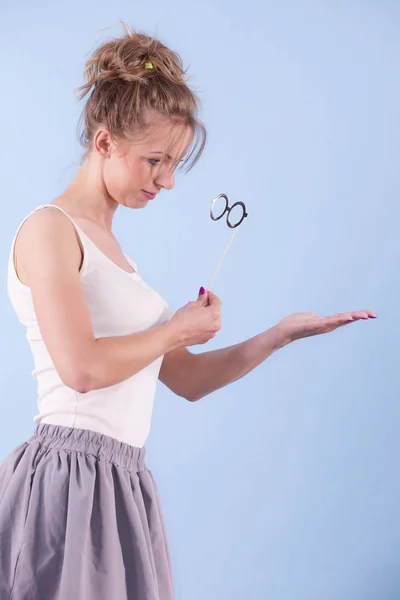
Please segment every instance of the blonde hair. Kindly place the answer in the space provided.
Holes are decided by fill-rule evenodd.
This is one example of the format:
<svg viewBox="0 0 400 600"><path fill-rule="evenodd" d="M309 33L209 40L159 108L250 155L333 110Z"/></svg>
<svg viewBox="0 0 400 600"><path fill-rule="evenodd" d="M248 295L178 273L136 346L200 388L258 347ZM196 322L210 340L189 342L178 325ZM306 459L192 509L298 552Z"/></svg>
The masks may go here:
<svg viewBox="0 0 400 600"><path fill-rule="evenodd" d="M88 96L80 121L82 128L79 138L82 146L90 150L95 131L101 125L105 126L115 140L128 140L146 128L145 117L146 110L150 109L179 125L188 126L192 133L190 145L187 149L182 166L188 166L187 171L198 161L205 147L207 135L205 127L197 116L199 100L196 94L188 87L186 75L180 55L168 48L156 38L133 31L122 21L126 33L123 37L114 39L99 46L87 61L85 67L85 84L78 88L79 100Z"/></svg>

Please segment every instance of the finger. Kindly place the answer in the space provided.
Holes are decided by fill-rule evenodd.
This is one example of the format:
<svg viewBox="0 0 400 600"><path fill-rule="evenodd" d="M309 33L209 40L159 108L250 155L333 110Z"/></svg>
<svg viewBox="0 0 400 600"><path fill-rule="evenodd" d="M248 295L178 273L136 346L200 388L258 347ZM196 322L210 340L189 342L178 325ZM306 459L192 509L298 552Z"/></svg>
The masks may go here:
<svg viewBox="0 0 400 600"><path fill-rule="evenodd" d="M355 311L351 313L350 313L354 319L364 319L366 320L370 318L376 318L376 314L372 311L370 310L362 310L358 311Z"/></svg>
<svg viewBox="0 0 400 600"><path fill-rule="evenodd" d="M331 325L338 327L355 322L359 320L366 320L370 318L376 318L375 312L371 311L353 311L355 312L344 313L332 316L327 319Z"/></svg>
<svg viewBox="0 0 400 600"><path fill-rule="evenodd" d="M208 297L210 306L214 306L216 308L220 307L222 304L221 300L212 292L210 291L208 291Z"/></svg>
<svg viewBox="0 0 400 600"><path fill-rule="evenodd" d="M366 314L368 318L377 318L377 316L375 312L371 310L363 310L365 311L361 311Z"/></svg>
<svg viewBox="0 0 400 600"><path fill-rule="evenodd" d="M339 325L344 324L351 322L355 320L352 313L340 313L342 314L337 314L333 315L330 317L326 317L327 321L332 324L336 324L335 323Z"/></svg>
<svg viewBox="0 0 400 600"><path fill-rule="evenodd" d="M319 322L315 322L315 326L322 332L329 332L334 330L338 328L349 324L355 321L350 313L344 313L340 314L336 314L328 317L320 317Z"/></svg>
<svg viewBox="0 0 400 600"><path fill-rule="evenodd" d="M197 302L202 306L207 306L209 301L209 295L208 297L209 292L202 287L201 287L199 291Z"/></svg>

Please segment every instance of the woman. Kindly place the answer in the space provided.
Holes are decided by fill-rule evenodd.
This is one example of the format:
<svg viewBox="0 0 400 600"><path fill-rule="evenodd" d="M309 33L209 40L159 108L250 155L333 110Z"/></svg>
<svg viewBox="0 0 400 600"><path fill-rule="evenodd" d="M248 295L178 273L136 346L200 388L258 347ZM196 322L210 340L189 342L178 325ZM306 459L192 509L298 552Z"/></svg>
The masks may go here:
<svg viewBox="0 0 400 600"><path fill-rule="evenodd" d="M299 338L324 333L351 322L376 316L367 310L324 318L310 313L292 315L256 337L229 348L198 354L190 353L188 346L203 344L215 336L220 327L221 302L213 293L200 290L199 297L172 314L165 300L140 277L136 263L123 253L112 231L112 219L119 204L132 209L144 208L163 189L173 189L175 168L181 163L192 165L199 158L205 143L205 129L197 117L197 99L186 83L180 57L156 40L126 29L126 35L98 47L86 64L86 83L81 89L81 96L89 96L84 111L84 143L88 150L73 182L52 204L39 206L23 220L15 236L10 255L8 279L9 298L26 330L34 357L39 409L34 435L14 450L0 467L0 598L16 600L168 600L174 598L170 561L157 488L144 460L144 445L149 432L154 394L158 378L178 395L193 402L245 375L278 349Z"/></svg>

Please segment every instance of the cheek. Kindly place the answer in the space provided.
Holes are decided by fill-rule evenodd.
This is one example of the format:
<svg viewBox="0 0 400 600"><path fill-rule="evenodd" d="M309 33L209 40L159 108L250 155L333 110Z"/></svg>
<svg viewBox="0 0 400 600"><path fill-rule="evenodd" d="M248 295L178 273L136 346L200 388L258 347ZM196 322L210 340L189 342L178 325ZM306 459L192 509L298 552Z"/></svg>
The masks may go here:
<svg viewBox="0 0 400 600"><path fill-rule="evenodd" d="M117 158L111 158L106 162L104 174L104 179L107 191L115 200L121 199L136 189L139 181L136 165L132 166L128 165L125 161Z"/></svg>

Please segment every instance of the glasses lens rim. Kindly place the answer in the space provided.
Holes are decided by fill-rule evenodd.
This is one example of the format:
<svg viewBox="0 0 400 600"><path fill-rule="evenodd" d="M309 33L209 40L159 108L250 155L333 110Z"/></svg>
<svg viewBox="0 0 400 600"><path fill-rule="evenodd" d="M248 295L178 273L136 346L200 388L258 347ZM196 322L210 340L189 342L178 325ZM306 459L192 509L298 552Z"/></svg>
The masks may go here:
<svg viewBox="0 0 400 600"><path fill-rule="evenodd" d="M230 228L235 228L239 226L245 218L246 214L245 206L243 202L239 201L238 201L231 206L228 211L227 218L227 223ZM232 209L237 206L240 206L242 210L242 215L241 217L236 224L233 225L230 221L230 216Z"/></svg>
<svg viewBox="0 0 400 600"><path fill-rule="evenodd" d="M210 211L210 215L213 220L216 221L222 218L228 210L228 215L229 213L229 207L228 209L229 203L228 198L225 194L221 194L212 200L212 205ZM216 202L221 198L225 198L225 207L221 214L220 215L216 217L213 212L215 207Z"/></svg>

